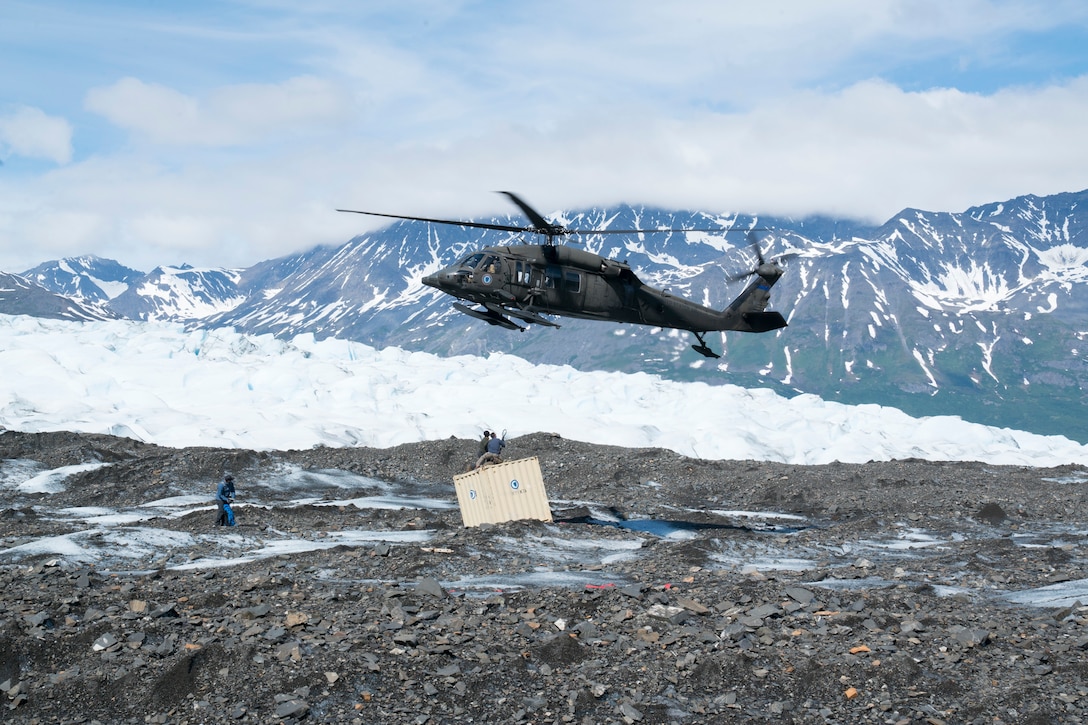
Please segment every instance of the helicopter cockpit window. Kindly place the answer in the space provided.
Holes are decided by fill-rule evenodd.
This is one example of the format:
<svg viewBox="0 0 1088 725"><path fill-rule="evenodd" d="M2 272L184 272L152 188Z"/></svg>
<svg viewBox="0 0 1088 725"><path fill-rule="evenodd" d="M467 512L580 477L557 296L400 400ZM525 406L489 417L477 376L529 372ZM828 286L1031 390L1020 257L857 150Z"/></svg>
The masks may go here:
<svg viewBox="0 0 1088 725"><path fill-rule="evenodd" d="M463 268L475 269L479 263L483 260L485 254L479 253L474 253L463 259L459 266Z"/></svg>

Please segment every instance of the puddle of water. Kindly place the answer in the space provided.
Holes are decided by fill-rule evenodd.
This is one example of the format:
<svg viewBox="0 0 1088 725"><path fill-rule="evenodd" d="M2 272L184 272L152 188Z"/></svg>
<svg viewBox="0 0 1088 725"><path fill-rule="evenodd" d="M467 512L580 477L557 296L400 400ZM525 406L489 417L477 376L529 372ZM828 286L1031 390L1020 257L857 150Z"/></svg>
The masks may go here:
<svg viewBox="0 0 1088 725"><path fill-rule="evenodd" d="M727 518L789 520L801 522L806 521L805 517L801 515L761 511L735 510L710 510L710 513Z"/></svg>
<svg viewBox="0 0 1088 725"><path fill-rule="evenodd" d="M1079 484L1088 482L1088 477L1074 474L1069 476L1059 477L1049 477L1043 478L1040 480L1062 484Z"/></svg>
<svg viewBox="0 0 1088 725"><path fill-rule="evenodd" d="M359 497L353 499L309 501L302 502L318 506L353 506L358 509L369 509L373 510L382 509L389 510L412 509L445 510L457 508L457 503L447 500L414 496L391 495Z"/></svg>
<svg viewBox="0 0 1088 725"><path fill-rule="evenodd" d="M626 578L605 572L587 571L537 571L518 574L500 575L470 576L442 583L445 588L452 591L460 590L469 593L489 594L498 591L514 591L529 588L561 587L570 589L623 587L630 583Z"/></svg>
<svg viewBox="0 0 1088 725"><path fill-rule="evenodd" d="M651 534L660 538L686 540L697 538L697 532L718 530L786 534L796 533L808 527L765 524L745 525L739 524L657 519L606 519L589 516L581 516L556 520L560 523L565 523L607 526Z"/></svg>
<svg viewBox="0 0 1088 725"><path fill-rule="evenodd" d="M882 539L878 540L864 539L857 542L857 546L900 552L908 552L912 550L943 546L950 542L939 538L930 533L918 528L906 528L898 533L895 539Z"/></svg>
<svg viewBox="0 0 1088 725"><path fill-rule="evenodd" d="M849 591L892 588L901 583L874 576L854 579L845 579L827 578L817 581L807 582L806 586L819 587L836 591Z"/></svg>
<svg viewBox="0 0 1088 725"><path fill-rule="evenodd" d="M569 523L580 523L592 525L610 526L617 528L651 534L660 538L687 539L695 538L695 529L701 528L686 522L678 522L646 519L642 520L618 520L614 521L585 517L578 519L566 521Z"/></svg>
<svg viewBox="0 0 1088 725"><path fill-rule="evenodd" d="M1029 606L1062 608L1088 603L1088 579L1079 579L1021 591L1006 593L1005 598L1012 602Z"/></svg>
<svg viewBox="0 0 1088 725"><path fill-rule="evenodd" d="M775 571L805 571L813 569L817 566L813 560L784 557L756 557L749 560L740 567L740 573L749 574L754 572Z"/></svg>

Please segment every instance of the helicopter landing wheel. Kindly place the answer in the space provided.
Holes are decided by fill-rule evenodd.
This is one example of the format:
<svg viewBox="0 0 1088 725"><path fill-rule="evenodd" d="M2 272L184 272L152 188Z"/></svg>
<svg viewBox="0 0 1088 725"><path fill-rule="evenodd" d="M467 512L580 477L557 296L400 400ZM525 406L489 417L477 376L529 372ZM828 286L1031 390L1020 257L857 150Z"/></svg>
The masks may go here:
<svg viewBox="0 0 1088 725"><path fill-rule="evenodd" d="M706 345L703 334L697 332L693 332L700 344L691 346L695 351L708 358L720 358L720 355L716 353Z"/></svg>

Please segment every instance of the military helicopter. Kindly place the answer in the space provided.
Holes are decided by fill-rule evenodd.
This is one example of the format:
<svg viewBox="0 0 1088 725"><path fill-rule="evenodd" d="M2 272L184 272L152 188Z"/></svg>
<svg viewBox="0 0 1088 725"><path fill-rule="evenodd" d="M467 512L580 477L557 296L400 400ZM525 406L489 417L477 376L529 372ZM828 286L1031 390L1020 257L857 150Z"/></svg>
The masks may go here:
<svg viewBox="0 0 1088 725"><path fill-rule="evenodd" d="M753 229L745 230L758 259L756 268L730 278L735 281L755 276L740 295L722 310L706 307L643 283L627 263L556 242L559 238L574 236L700 231L717 233L740 230L722 229L572 229L548 221L513 192L502 192L529 218L529 226L449 220L346 209L336 211L396 219L540 235L546 243L486 247L463 256L458 262L421 280L424 284L481 307L474 308L457 302L452 306L459 311L505 329L525 331L516 321L558 328L558 324L543 316L550 315L644 325L691 331L698 342L691 347L707 358L720 358L706 343L703 335L712 331L766 332L787 326L780 312L766 310L770 289L784 272L775 260L765 260Z"/></svg>

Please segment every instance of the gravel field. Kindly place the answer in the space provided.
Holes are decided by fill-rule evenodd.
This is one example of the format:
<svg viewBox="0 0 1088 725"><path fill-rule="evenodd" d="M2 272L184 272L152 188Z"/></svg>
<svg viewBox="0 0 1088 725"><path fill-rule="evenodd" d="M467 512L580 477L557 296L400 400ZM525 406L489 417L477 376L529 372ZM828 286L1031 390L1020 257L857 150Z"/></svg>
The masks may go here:
<svg viewBox="0 0 1088 725"><path fill-rule="evenodd" d="M464 528L451 479L475 458L476 441L449 438L387 449L333 448L277 452L203 448L170 449L107 436L5 431L0 443L0 721L15 723L719 723L1078 723L1088 721L1088 471L1080 466L1043 469L915 460L818 466L689 459L667 451L596 446L540 432L508 441L507 458L538 457L555 519ZM225 470L237 477L239 526L215 528L212 493Z"/></svg>

